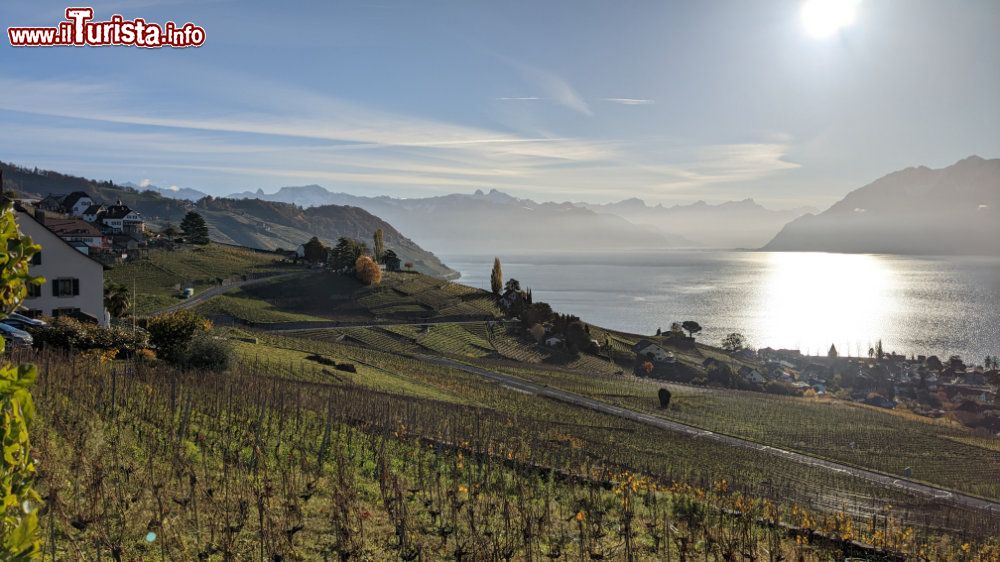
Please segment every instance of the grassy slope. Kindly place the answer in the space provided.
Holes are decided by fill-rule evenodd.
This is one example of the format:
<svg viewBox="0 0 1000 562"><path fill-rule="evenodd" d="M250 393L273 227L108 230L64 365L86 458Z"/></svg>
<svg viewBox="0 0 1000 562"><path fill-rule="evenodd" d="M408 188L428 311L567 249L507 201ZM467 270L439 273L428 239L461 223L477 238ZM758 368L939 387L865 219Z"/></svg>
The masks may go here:
<svg viewBox="0 0 1000 562"><path fill-rule="evenodd" d="M178 302L178 288L191 284L197 292L216 284L218 278L228 279L246 274L262 274L286 272L289 268L278 263L279 257L273 254L254 251L217 244L201 247L185 247L174 251L151 250L147 258L117 266L105 274L107 280L126 285L130 291L135 287L135 301L137 314L147 314Z"/></svg>

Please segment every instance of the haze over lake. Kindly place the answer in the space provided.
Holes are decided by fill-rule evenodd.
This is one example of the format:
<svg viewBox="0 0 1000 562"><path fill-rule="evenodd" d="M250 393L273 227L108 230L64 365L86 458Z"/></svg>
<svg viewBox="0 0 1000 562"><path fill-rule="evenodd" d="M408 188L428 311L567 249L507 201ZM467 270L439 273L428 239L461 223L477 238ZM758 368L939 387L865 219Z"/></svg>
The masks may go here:
<svg viewBox="0 0 1000 562"><path fill-rule="evenodd" d="M743 252L716 251L671 251L667 252L625 252L612 254L500 255L505 279L515 278L532 289L535 299L550 303L557 311L575 314L594 324L640 334L654 333L659 326L666 330L672 321L695 319L705 328L699 338L717 345L725 334L736 331L746 335L754 347L797 348L809 354L826 353L832 342L842 354L863 355L881 337L885 350L911 354L959 354L980 364L985 355L1000 353L1000 259L971 257L921 257L860 254ZM461 283L488 289L493 256L443 256L444 262L462 273Z"/></svg>

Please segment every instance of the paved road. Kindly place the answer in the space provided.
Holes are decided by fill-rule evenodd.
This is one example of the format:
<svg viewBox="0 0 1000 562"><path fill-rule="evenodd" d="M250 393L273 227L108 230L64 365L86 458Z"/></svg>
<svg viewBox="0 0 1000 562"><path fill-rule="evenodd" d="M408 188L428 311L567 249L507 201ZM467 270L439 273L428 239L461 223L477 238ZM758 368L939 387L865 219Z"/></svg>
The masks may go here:
<svg viewBox="0 0 1000 562"><path fill-rule="evenodd" d="M440 357L418 354L417 358L435 364L457 369L489 379L513 390L537 395L642 423L654 427L743 448L769 453L802 464L852 476L889 487L901 489L912 493L950 502L1000 515L1000 503L897 477L762 444L732 436L713 432L656 416L616 406L577 394Z"/></svg>
<svg viewBox="0 0 1000 562"><path fill-rule="evenodd" d="M172 312L193 307L198 305L213 297L247 286L291 277L302 274L299 272L266 276L232 283L224 285L214 286L178 303L160 310L156 314L163 313Z"/></svg>

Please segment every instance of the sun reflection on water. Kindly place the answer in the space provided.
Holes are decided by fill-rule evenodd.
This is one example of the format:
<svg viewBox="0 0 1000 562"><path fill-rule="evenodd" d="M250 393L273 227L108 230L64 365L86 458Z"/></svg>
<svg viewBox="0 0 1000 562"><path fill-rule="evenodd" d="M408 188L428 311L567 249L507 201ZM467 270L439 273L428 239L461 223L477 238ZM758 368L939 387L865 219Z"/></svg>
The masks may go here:
<svg viewBox="0 0 1000 562"><path fill-rule="evenodd" d="M898 305L896 291L899 283L892 268L878 256L816 253L769 253L766 260L766 270L754 300L759 320L760 341L771 342L772 346L794 348L813 353L825 353L831 344L836 345L841 354L866 354L870 345L891 331L886 322Z"/></svg>

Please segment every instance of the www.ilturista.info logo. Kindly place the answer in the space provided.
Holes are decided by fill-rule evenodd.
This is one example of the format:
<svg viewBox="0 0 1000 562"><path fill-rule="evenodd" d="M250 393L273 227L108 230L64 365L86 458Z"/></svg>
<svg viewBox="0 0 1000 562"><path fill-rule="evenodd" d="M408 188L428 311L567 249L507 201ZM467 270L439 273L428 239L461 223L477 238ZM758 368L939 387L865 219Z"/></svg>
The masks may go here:
<svg viewBox="0 0 1000 562"><path fill-rule="evenodd" d="M204 44L206 35L204 28L189 22L181 26L169 21L162 25L148 22L141 18L126 20L120 15L113 15L109 21L93 21L94 11L91 7L70 7L65 10L66 20L53 27L8 27L8 34L11 45L15 47L42 46L133 46L147 48L171 47L175 48L198 47Z"/></svg>

